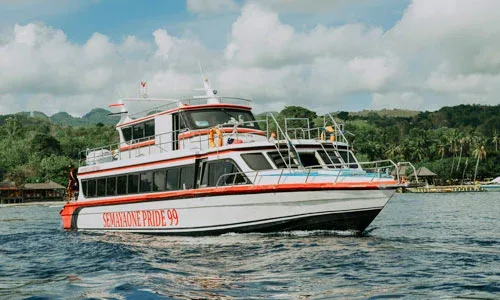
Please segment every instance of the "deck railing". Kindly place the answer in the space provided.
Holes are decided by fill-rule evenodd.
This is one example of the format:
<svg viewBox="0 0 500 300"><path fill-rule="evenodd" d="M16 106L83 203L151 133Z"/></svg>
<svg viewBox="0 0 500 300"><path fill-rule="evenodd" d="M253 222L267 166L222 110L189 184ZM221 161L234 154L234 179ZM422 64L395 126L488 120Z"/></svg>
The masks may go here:
<svg viewBox="0 0 500 300"><path fill-rule="evenodd" d="M266 176L266 178L276 178L275 182L269 182L268 184L278 185L288 183L283 178L291 178L296 179L298 178L297 174L301 174L304 175L300 182L294 181L292 183L310 183L311 173L326 171L330 171L335 178L331 183L338 183L340 177L345 176L365 177L370 179L361 182L372 182L376 179L387 179L392 178L397 180L398 184L403 184L397 168L398 165L391 160L378 160L380 161L364 162L358 164L373 164L378 166L363 170L344 168L338 168L330 169L331 165L323 165L311 166L304 169L292 168L283 168L279 170L279 176L275 169L227 173L220 176L216 182L216 187L227 186L233 186L245 184L253 185L257 184L257 179L271 172L274 172L273 176ZM396 172L396 176L392 176L388 170L393 168L395 168ZM244 183L237 183L238 177L246 179ZM291 173L295 176L290 177ZM321 167L321 169L317 169L316 167Z"/></svg>

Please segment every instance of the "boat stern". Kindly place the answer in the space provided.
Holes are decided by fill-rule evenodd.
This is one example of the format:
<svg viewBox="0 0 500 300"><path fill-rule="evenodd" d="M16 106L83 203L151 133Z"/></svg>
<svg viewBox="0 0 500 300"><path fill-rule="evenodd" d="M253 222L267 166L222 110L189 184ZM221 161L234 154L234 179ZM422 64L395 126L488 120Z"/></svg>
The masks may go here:
<svg viewBox="0 0 500 300"><path fill-rule="evenodd" d="M60 212L60 215L62 219L62 225L63 229L75 229L75 226L72 225L75 224L74 219L76 207L75 206L68 203L63 206Z"/></svg>

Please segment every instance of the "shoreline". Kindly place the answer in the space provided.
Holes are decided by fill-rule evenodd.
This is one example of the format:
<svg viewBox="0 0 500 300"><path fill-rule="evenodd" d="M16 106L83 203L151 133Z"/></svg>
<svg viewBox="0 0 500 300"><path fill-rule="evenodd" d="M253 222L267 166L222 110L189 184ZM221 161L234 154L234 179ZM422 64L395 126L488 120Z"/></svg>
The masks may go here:
<svg viewBox="0 0 500 300"><path fill-rule="evenodd" d="M36 202L18 203L4 204L0 204L0 208L8 207L23 206L61 206L61 207L67 202L65 201L34 201Z"/></svg>

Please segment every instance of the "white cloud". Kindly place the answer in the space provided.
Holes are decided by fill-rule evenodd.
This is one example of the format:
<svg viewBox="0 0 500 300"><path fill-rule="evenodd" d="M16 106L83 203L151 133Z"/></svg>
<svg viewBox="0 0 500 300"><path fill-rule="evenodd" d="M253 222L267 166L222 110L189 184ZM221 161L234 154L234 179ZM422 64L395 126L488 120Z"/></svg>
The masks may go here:
<svg viewBox="0 0 500 300"><path fill-rule="evenodd" d="M238 6L235 1L231 0L187 0L187 7L188 11L199 14L216 14L226 12L234 12L238 10Z"/></svg>
<svg viewBox="0 0 500 300"><path fill-rule="evenodd" d="M252 98L258 111L278 110L282 105L302 105L312 108L339 110L349 101L355 102L358 94L371 95L371 108L391 108L436 109L441 106L468 103L499 104L500 90L500 23L495 13L500 7L500 2L484 0L470 1L436 1L414 0L400 20L388 31L361 23L330 26L321 24L302 31L294 23L285 23L274 9L286 6L300 7L305 2L277 0L273 2L252 1L245 4L232 26L223 50L210 49L197 38L175 35L165 29L158 29L152 32L153 41L146 41L133 36L126 36L120 41L114 41L102 34L96 32L83 44L76 44L61 30L38 23L13 26L0 32L0 114L24 110L44 110L51 113L61 110L81 115L96 107L102 107L116 98L118 90L124 97L137 95L139 81L148 80L150 95L168 97L190 97L201 84L198 61L202 64L213 85L222 95ZM208 1L190 5L201 5L195 12L214 13L233 5ZM313 5L348 5L343 1L318 1ZM215 5L208 8L203 5Z"/></svg>
<svg viewBox="0 0 500 300"><path fill-rule="evenodd" d="M277 13L268 10L257 4L249 4L244 7L240 17L233 23L232 28L231 38L225 50L226 58L234 63L246 66L275 66L291 64L311 63L315 58L325 56L348 57L369 55L378 51L378 44L383 33L380 28L368 28L361 24L349 24L337 27L327 27L320 24L307 33L299 33L291 26L281 22Z"/></svg>
<svg viewBox="0 0 500 300"><path fill-rule="evenodd" d="M417 94L411 92L407 92L399 93L391 92L389 93L373 93L372 98L372 103L369 109L382 109L384 108L389 109L400 108L412 110L421 110L425 102L423 98ZM430 110L440 108L433 105L433 107L425 109Z"/></svg>
<svg viewBox="0 0 500 300"><path fill-rule="evenodd" d="M283 12L306 13L313 13L329 11L342 6L351 5L354 3L359 3L363 4L369 2L369 0L316 0L312 1L296 0L250 0L251 3L258 3L265 6L270 9L277 11Z"/></svg>

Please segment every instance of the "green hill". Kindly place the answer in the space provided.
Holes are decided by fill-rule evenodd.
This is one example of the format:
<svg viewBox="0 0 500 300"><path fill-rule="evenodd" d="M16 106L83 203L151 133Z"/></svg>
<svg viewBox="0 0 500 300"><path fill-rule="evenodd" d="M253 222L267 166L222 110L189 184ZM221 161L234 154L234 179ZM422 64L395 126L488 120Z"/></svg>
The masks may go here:
<svg viewBox="0 0 500 300"><path fill-rule="evenodd" d="M50 117L51 120L55 123L59 125L68 126L78 126L83 125L80 119L72 116L69 114L65 112L58 112Z"/></svg>
<svg viewBox="0 0 500 300"><path fill-rule="evenodd" d="M119 119L119 117L115 116L109 116L107 115L111 112L107 110L100 108L97 108L93 109L88 113L84 115L81 119L85 124L96 124L101 123L107 125L114 125L118 123Z"/></svg>
<svg viewBox="0 0 500 300"><path fill-rule="evenodd" d="M406 118L413 117L419 114L421 112L417 111L408 110L400 109L384 109L380 110L364 110L357 112L349 112L349 115L354 116L358 116L365 117L370 115L371 114L375 114L382 117L401 117Z"/></svg>

